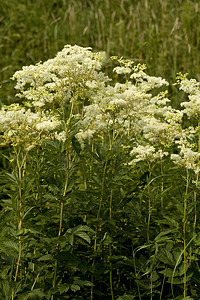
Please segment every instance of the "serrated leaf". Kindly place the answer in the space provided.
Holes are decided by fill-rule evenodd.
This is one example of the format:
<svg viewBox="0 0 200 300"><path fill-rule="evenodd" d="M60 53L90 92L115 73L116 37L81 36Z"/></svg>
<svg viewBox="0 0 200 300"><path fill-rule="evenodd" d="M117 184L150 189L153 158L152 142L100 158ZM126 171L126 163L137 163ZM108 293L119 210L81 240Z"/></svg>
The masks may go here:
<svg viewBox="0 0 200 300"><path fill-rule="evenodd" d="M32 292L26 292L19 295L18 294L18 298L16 299L23 300L40 300L44 299L45 295L41 290L42 289L36 289L34 290L30 291Z"/></svg>
<svg viewBox="0 0 200 300"><path fill-rule="evenodd" d="M74 284L81 286L90 286L90 287L95 285L92 283L92 282L84 280L76 279L75 281L74 279Z"/></svg>
<svg viewBox="0 0 200 300"><path fill-rule="evenodd" d="M172 276L177 277L175 276L179 276L179 272L177 272L173 273L173 269L166 269L158 272L162 274L163 274L167 277L171 278Z"/></svg>
<svg viewBox="0 0 200 300"><path fill-rule="evenodd" d="M71 233L71 236L70 234L68 240L70 245L73 246L74 241L74 237Z"/></svg>
<svg viewBox="0 0 200 300"><path fill-rule="evenodd" d="M94 230L89 227L90 226L84 225L80 225L71 229L71 233L75 234L80 231L84 231L94 233Z"/></svg>
<svg viewBox="0 0 200 300"><path fill-rule="evenodd" d="M42 289L36 289L32 291L28 294L27 300L37 300L41 299L42 300L45 296L45 294L40 290Z"/></svg>
<svg viewBox="0 0 200 300"><path fill-rule="evenodd" d="M45 255L44 255L39 258L38 257L38 261L47 261L52 259L52 255L51 254L47 254Z"/></svg>
<svg viewBox="0 0 200 300"><path fill-rule="evenodd" d="M172 277L168 278L167 282L174 285L175 284L177 284L178 285L183 283L183 281L177 277L175 278L170 278Z"/></svg>
<svg viewBox="0 0 200 300"><path fill-rule="evenodd" d="M68 291L70 287L69 286L68 284L61 284L60 286L59 284L58 290L60 293L61 294Z"/></svg>
<svg viewBox="0 0 200 300"><path fill-rule="evenodd" d="M75 284L72 284L70 287L70 289L74 292L79 291L80 290L80 286Z"/></svg>
<svg viewBox="0 0 200 300"><path fill-rule="evenodd" d="M90 244L91 243L91 239L87 233L81 231L74 234L74 235L79 237L86 241Z"/></svg>
<svg viewBox="0 0 200 300"><path fill-rule="evenodd" d="M12 241L6 241L3 243L5 247L10 249L13 250L19 251L19 247L18 243L16 243Z"/></svg>
<svg viewBox="0 0 200 300"><path fill-rule="evenodd" d="M167 239L169 238L165 236L168 235L170 233L175 232L175 230L170 230L172 229L163 231L160 233L155 237L155 241L158 243L162 241L162 242L166 239Z"/></svg>
<svg viewBox="0 0 200 300"><path fill-rule="evenodd" d="M29 229L23 228L21 229L17 232L17 236L22 236L23 234L23 236L29 233L31 231Z"/></svg>

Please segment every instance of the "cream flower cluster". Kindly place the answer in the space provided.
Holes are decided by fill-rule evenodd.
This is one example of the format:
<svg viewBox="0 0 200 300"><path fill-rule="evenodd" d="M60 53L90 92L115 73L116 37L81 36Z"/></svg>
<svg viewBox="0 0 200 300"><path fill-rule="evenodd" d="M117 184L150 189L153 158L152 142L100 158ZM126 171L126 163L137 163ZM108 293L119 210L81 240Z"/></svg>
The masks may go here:
<svg viewBox="0 0 200 300"><path fill-rule="evenodd" d="M132 67L132 62L124 63L120 58L121 68L131 68L132 73L131 78L135 78L135 82L127 81L124 83L116 83L114 86L108 85L98 91L92 99L91 104L84 108L84 117L78 122L79 132L76 136L81 144L84 145L84 140L91 140L92 136L102 136L111 131L113 132L113 136L121 135L136 136L142 134L153 144L161 142L167 146L171 145L175 139L180 137L180 121L183 115L167 104L171 101L166 96L166 92L161 92L156 95L158 96L152 96L148 91L169 84L163 79L149 76L143 71L144 66L139 65L135 67ZM113 71L118 72L117 66ZM128 72L124 71L125 75Z"/></svg>
<svg viewBox="0 0 200 300"><path fill-rule="evenodd" d="M195 128L191 126L185 129L182 129L182 134L180 138L175 141L175 145L177 145L177 150L178 148L179 153L175 154L171 154L171 158L173 162L177 165L182 167L188 170L193 170L196 174L199 173L200 169L200 160L199 162L200 153L198 150L198 145L197 141L198 141L197 137L198 133L198 128L199 127ZM197 149L197 151L194 151L194 149Z"/></svg>
<svg viewBox="0 0 200 300"><path fill-rule="evenodd" d="M13 104L9 106L4 106L0 111L0 132L4 133L0 136L3 144L5 143L9 143L11 142L14 146L19 144L29 146L33 144L38 143L41 137L48 137L50 133L56 129L61 123L57 118L50 113L33 112L29 109L26 109L18 104Z"/></svg>
<svg viewBox="0 0 200 300"><path fill-rule="evenodd" d="M193 170L196 174L199 173L200 169L200 160L199 162L200 153L198 152L193 151L191 148L187 147L184 145L182 145L179 154L171 154L171 158L173 162L177 165L187 169L189 170Z"/></svg>
<svg viewBox="0 0 200 300"><path fill-rule="evenodd" d="M177 140L176 138L175 144L178 145L178 154L171 154L171 158L173 162L177 165L182 167L188 170L193 170L197 175L200 171L200 163L199 159L200 155L199 142L200 138L199 125L195 127L190 126L183 130L181 127L180 136ZM177 82L179 86L179 89L183 91L188 94L188 101L183 102L180 104L184 109L177 113L177 118L171 119L171 123L179 122L179 121L185 114L189 118L196 119L199 124L200 116L200 84L194 79L188 79L187 74L183 74L179 73L177 77ZM166 117L170 118L169 112L166 112ZM194 149L198 149L195 152Z"/></svg>
<svg viewBox="0 0 200 300"><path fill-rule="evenodd" d="M199 121L200 115L200 84L194 79L190 79L190 80L186 78L187 74L185 75L179 75L178 79L179 89L184 91L184 92L188 94L188 97L189 101L180 103L182 107L184 107L183 113L185 113L189 118L194 117L192 118L197 118Z"/></svg>
<svg viewBox="0 0 200 300"><path fill-rule="evenodd" d="M138 146L133 148L130 153L130 155L136 157L128 164L133 165L134 165L138 162L143 161L147 161L151 163L156 160L159 159L161 160L164 156L168 156L170 154L167 152L163 151L160 149L156 151L156 149L154 146L148 145L145 146L139 145Z"/></svg>
<svg viewBox="0 0 200 300"><path fill-rule="evenodd" d="M55 58L50 59L43 63L39 63L34 66L32 65L23 67L22 70L18 71L13 75L12 79L17 81L15 88L20 91L17 96L31 102L33 106L38 107L50 106L52 102L57 102L60 104L71 101L78 98L78 97L83 99L90 97L95 92L94 89L99 88L109 80L107 76L100 72L101 66L101 62L103 59L103 54L99 53L93 53L90 48L84 48L77 46L66 45L64 49L57 54Z"/></svg>
<svg viewBox="0 0 200 300"><path fill-rule="evenodd" d="M169 84L166 80L160 77L156 77L147 75L144 71L140 70L138 71L140 72L134 72L130 77L130 78L135 80L137 84L140 88L141 91L146 91L144 92L151 90L155 88L159 88L164 85L168 86Z"/></svg>
<svg viewBox="0 0 200 300"><path fill-rule="evenodd" d="M200 84L194 79L187 79L186 75L179 74L178 79L179 88L188 94L188 101L181 104L184 109L178 110L171 107L170 101L167 97L167 91L163 91L169 84L164 78L151 76L146 73L146 66L139 64L134 66L133 61L115 57L119 65L112 70L117 74L124 75L124 83L113 83L101 70L104 57L103 53L94 53L88 48L68 45L53 58L39 64L24 67L15 73L13 77L16 82L16 89L19 90L18 96L29 102L30 110L16 104L8 107L3 107L0 111L0 121L1 139L4 143L9 141L16 145L22 141L28 146L37 143L42 136L46 137L50 136L64 142L67 137L71 117L76 122L77 138L83 148L87 142L91 142L94 138L103 140L107 136L111 146L116 139L120 138L122 147L130 150L130 164L134 165L141 161L154 161L159 160L169 155L173 148L179 152L170 156L174 163L199 173L199 152L194 150L193 144L197 144L197 139L200 140L199 127L183 129L182 121L185 114L190 118L200 120ZM59 109L59 118L56 114ZM127 145L125 141L129 141Z"/></svg>

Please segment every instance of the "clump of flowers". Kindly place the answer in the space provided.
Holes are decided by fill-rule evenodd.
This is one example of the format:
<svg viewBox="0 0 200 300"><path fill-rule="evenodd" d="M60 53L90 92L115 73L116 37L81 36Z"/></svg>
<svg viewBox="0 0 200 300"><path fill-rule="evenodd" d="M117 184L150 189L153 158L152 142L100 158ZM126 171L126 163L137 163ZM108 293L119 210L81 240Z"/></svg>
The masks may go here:
<svg viewBox="0 0 200 300"><path fill-rule="evenodd" d="M177 77L177 84L179 85L179 89L183 91L188 94L188 101L183 102L180 104L184 109L180 113L187 116L189 120L190 119L196 120L196 127L191 126L181 131L180 137L174 142L179 146L177 147L180 152L176 154L172 153L171 156L172 161L177 165L186 169L191 170L198 174L200 170L200 164L199 160L200 154L200 133L199 129L200 111L200 103L199 99L200 93L200 84L194 79L188 79L187 76L189 74L183 74L179 73Z"/></svg>
<svg viewBox="0 0 200 300"><path fill-rule="evenodd" d="M177 110L171 107L170 100L166 97L167 91L160 90L169 84L164 78L147 75L145 64L139 64L135 66L133 61L128 59L111 57L119 63L112 71L125 77L125 83L108 83L111 81L101 70L103 59L102 53L95 53L89 48L68 45L53 58L39 64L24 67L13 75L12 79L16 80L17 96L29 102L29 110L16 104L8 107L3 107L0 112L1 119L0 123L2 143L12 142L14 144L22 141L26 144L33 144L44 136L51 136L60 141L65 141L72 118L76 121L76 137L83 148L86 143L91 141L95 138L103 138L108 134L110 141L110 145L118 138L125 136L132 140L132 147L130 143L130 163L136 163L142 160L162 158L168 155L171 146L177 145L178 141L187 141L186 133L182 128L181 122L184 115L198 119L199 113L199 83L194 80L188 80L186 75L179 74L178 81L181 90L186 92L190 101L182 103L184 110ZM179 155L172 154L171 158L176 164L180 160L177 155L184 156L188 149L192 149L188 146L183 146ZM198 160L196 156L192 165Z"/></svg>
<svg viewBox="0 0 200 300"><path fill-rule="evenodd" d="M38 64L23 67L22 70L18 71L13 75L12 79L17 81L15 88L19 90L18 97L28 100L35 107L42 107L42 108L51 106L56 103L60 105L66 102L71 102L73 100L80 98L82 99L89 98L94 94L96 89L100 88L105 82L109 80L108 77L101 72L99 72L102 66L103 57L103 53L93 53L90 48L83 48L75 45L75 46L66 45L62 51L58 52L55 58L50 59L43 63L39 62Z"/></svg>
<svg viewBox="0 0 200 300"><path fill-rule="evenodd" d="M184 92L188 94L188 99L190 100L186 102L182 102L181 105L184 109L183 112L189 117L187 118L191 118L191 117L199 119L200 115L200 84L194 79L190 79L190 81L187 77L187 74L182 75L184 74L179 73L177 77L177 82L179 86L179 89L184 91Z"/></svg>
<svg viewBox="0 0 200 300"><path fill-rule="evenodd" d="M44 138L50 137L52 132L59 126L62 125L60 121L56 116L51 114L51 112L33 112L29 109L26 109L18 104L13 104L9 106L3 106L0 112L0 131L2 134L0 135L1 143L2 144L12 143L12 145L25 145L25 147L32 146L38 144L38 143L42 137Z"/></svg>
<svg viewBox="0 0 200 300"><path fill-rule="evenodd" d="M130 153L131 156L135 156L133 160L128 164L133 165L134 165L138 162L142 161L146 161L150 163L151 163L157 160L157 159L162 160L164 156L168 156L169 153L167 152L163 152L160 148L157 152L154 146L146 145L147 146L138 145L138 146L133 148Z"/></svg>
<svg viewBox="0 0 200 300"><path fill-rule="evenodd" d="M79 131L76 136L83 148L86 140L90 141L95 136L103 137L105 134L112 136L113 141L118 137L127 136L137 140L138 137L143 136L143 146L154 150L154 157L158 157L165 156L168 152L164 150L171 147L175 139L180 138L182 130L181 124L183 113L174 109L169 105L170 101L166 96L167 91L159 91L158 89L168 85L167 81L161 78L151 77L144 72L146 66L139 64L136 67L131 60L118 59L115 57L112 59L117 59L121 67L116 67L112 70L120 75L124 74L125 78L125 83L117 83L114 85L106 85L93 96L91 100L91 104L85 107L83 116L77 124ZM158 91L157 95L152 96L151 91ZM159 145L161 145L162 150L159 150Z"/></svg>

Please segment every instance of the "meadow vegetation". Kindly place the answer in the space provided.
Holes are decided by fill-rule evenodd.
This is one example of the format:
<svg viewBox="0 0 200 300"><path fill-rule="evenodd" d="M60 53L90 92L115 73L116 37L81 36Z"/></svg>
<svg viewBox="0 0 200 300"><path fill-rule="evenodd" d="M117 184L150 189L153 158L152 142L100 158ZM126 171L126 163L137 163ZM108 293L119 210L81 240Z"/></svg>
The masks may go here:
<svg viewBox="0 0 200 300"><path fill-rule="evenodd" d="M199 40L199 1L156 1L152 0L130 1L126 0L68 1L21 1L2 1L0 3L0 34L2 42L0 49L1 70L0 75L0 95L1 99L0 120L0 269L0 298L8 300L46 299L51 300L102 300L199 300L200 290L199 282L200 270L200 207L199 202L200 190L200 127Z"/></svg>

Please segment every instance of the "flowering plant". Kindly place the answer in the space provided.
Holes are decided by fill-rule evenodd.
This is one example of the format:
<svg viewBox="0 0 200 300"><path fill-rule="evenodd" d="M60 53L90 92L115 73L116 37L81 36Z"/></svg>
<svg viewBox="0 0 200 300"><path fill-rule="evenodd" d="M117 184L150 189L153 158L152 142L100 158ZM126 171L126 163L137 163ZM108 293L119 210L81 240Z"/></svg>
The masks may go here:
<svg viewBox="0 0 200 300"><path fill-rule="evenodd" d="M108 299L129 299L146 297L163 299L179 297L196 297L200 291L192 274L200 274L198 265L200 224L198 220L199 208L198 201L199 191L200 145L199 122L199 84L194 80L189 80L186 75L178 74L177 81L179 88L188 94L188 101L183 102L180 110L173 108L167 94L168 82L160 77L154 77L147 74L145 65L136 65L130 60L112 57L118 64L113 70L121 80L115 83L101 71L104 57L101 53L93 53L92 49L68 45L53 58L43 63L24 67L13 75L21 104L14 104L2 107L0 111L0 143L5 166L0 177L1 207L1 253L0 296L9 299L30 299L34 297L41 299L99 299L104 296ZM184 123L184 118L188 118L188 123Z"/></svg>

